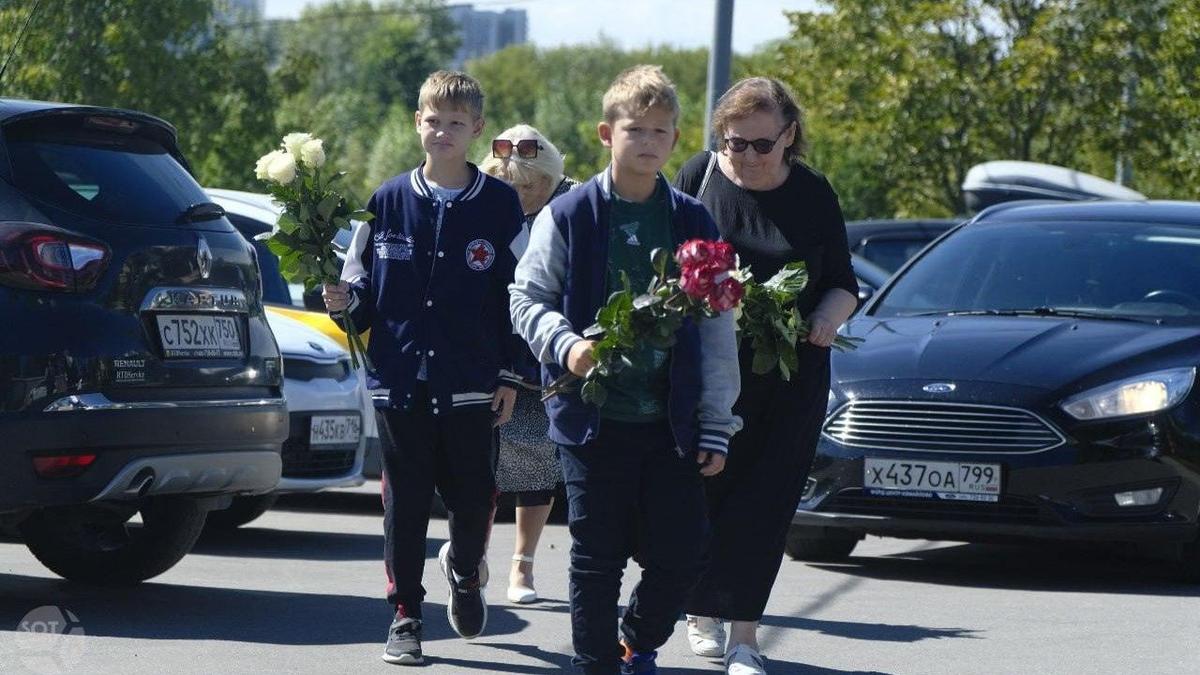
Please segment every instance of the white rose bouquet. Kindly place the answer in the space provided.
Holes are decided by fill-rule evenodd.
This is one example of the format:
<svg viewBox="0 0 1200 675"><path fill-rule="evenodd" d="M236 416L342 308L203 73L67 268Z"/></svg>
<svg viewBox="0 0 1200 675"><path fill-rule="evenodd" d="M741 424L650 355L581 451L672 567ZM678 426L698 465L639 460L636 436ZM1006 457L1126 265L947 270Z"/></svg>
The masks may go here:
<svg viewBox="0 0 1200 675"><path fill-rule="evenodd" d="M322 173L326 158L323 141L307 133L288 133L282 140L281 147L259 158L255 168L255 177L265 182L274 199L283 209L272 231L258 236L280 260L280 272L291 283L303 283L306 291L325 283L338 283L340 269L332 242L338 229L350 229L352 221L369 221L375 216L357 205L352 196L338 192L332 186L345 176L344 172ZM347 311L341 317L347 335L352 364L358 369L361 359L368 369L372 367L360 336Z"/></svg>

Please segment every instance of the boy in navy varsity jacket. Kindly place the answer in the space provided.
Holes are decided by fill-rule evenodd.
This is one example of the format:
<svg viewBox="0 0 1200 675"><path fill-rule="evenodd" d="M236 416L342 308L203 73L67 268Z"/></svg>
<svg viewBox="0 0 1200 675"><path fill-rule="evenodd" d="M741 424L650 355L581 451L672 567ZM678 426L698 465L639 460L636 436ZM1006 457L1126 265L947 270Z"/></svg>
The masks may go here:
<svg viewBox="0 0 1200 675"><path fill-rule="evenodd" d="M390 663L421 664L423 574L429 513L435 484L449 511L450 540L439 551L439 564L450 588L447 612L455 632L468 639L483 632L487 615L481 588L486 584L486 563L482 563L495 496L493 427L508 421L516 394L512 363L526 350L511 326L507 285L511 283L525 218L516 192L504 183L479 171L465 159L471 140L481 135L483 96L477 81L460 73L441 71L431 74L420 90L416 124L427 159L420 167L383 183L366 206L377 217L354 230L340 284L325 286L326 307L336 316L348 309L356 326L371 329L368 351L375 367L371 387L386 390L389 404L382 412L393 442L384 448L385 564L388 576L387 600L396 608L383 658Z"/></svg>
<svg viewBox="0 0 1200 675"><path fill-rule="evenodd" d="M607 400L600 408L584 403L577 393L563 394L547 401L551 439L558 443L569 505L569 526L572 537L570 589L575 665L587 673L655 673L655 650L668 639L681 613L686 596L699 577L708 534L702 478L722 471L730 437L741 427L731 410L741 388L732 312L709 319L684 323L670 352L646 348L632 355L632 364L606 381ZM676 142L679 108L674 87L658 67L638 66L621 73L604 96L604 121L597 126L602 143L612 150L612 163L606 171L549 204L537 217L510 291L513 323L543 364L543 382L550 382L568 370L582 377L593 365L591 343L580 336L626 273L634 288L644 288L653 274L649 252L694 238L715 239L719 236L710 215L698 201L673 189L660 173ZM636 549L644 572L620 623L620 644L613 633L622 573L630 553Z"/></svg>

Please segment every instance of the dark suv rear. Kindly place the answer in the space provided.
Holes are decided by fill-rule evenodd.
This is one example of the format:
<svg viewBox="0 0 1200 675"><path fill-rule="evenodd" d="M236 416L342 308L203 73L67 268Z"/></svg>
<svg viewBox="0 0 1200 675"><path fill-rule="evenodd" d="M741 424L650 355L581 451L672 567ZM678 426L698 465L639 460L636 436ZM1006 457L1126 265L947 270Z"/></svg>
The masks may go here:
<svg viewBox="0 0 1200 675"><path fill-rule="evenodd" d="M288 433L279 354L263 312L255 252L196 184L177 148L174 128L160 119L130 111L0 99L0 355L0 525L17 525L30 550L53 571L67 578L100 583L136 582L167 570L188 552L202 529L207 511L227 505L232 495L269 492L280 478L279 448Z"/></svg>

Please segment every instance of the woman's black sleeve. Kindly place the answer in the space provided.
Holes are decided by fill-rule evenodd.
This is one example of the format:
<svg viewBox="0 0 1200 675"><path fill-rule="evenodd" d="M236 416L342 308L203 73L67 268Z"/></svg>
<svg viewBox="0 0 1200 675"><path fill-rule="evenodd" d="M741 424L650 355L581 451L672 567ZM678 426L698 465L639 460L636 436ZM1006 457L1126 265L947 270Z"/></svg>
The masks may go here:
<svg viewBox="0 0 1200 675"><path fill-rule="evenodd" d="M827 203L823 220L825 225L824 238L824 249L823 272L820 286L823 292L835 288L840 288L857 297L859 287L852 266L845 223L837 194L827 180L823 180L822 184L825 194L822 199Z"/></svg>

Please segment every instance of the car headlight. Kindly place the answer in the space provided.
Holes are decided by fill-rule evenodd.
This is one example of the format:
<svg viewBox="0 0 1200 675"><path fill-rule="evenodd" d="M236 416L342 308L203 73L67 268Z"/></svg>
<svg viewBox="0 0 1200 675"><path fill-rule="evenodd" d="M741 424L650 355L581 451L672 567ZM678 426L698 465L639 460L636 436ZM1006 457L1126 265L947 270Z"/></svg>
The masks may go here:
<svg viewBox="0 0 1200 675"><path fill-rule="evenodd" d="M1066 413L1079 420L1091 420L1154 413L1174 406L1187 396L1195 380L1196 369L1192 367L1164 370L1111 383L1073 396L1063 401L1060 406Z"/></svg>

